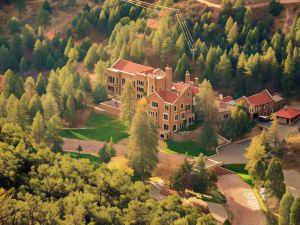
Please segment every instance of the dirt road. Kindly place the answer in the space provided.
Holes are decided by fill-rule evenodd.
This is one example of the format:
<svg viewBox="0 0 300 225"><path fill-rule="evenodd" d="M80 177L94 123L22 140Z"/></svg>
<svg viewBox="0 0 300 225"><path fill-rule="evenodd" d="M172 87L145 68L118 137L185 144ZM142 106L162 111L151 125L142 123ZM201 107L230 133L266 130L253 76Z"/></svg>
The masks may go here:
<svg viewBox="0 0 300 225"><path fill-rule="evenodd" d="M250 186L243 181L238 175L234 174L226 174L228 175L219 176L218 180L217 185L222 193L226 196L227 200L227 205L232 214L232 225L267 225L264 214L259 205L259 203L255 195L252 191Z"/></svg>

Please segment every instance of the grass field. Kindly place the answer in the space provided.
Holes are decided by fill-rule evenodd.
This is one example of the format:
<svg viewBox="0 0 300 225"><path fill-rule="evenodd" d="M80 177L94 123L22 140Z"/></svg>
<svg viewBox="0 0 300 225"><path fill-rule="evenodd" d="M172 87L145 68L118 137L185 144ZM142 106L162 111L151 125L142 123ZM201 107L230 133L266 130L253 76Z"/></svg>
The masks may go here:
<svg viewBox="0 0 300 225"><path fill-rule="evenodd" d="M212 152L205 151L201 146L200 146L195 142L191 141L187 141L179 142L171 140L167 140L167 147L161 150L172 153L187 154L188 156L195 157L199 156L200 153L202 153L206 156L210 156L216 153Z"/></svg>
<svg viewBox="0 0 300 225"><path fill-rule="evenodd" d="M99 167L101 163L100 160L101 159L97 156L91 155L92 154L87 154L72 152L65 152L65 153L70 155L72 158L81 159L89 159L91 162L95 167Z"/></svg>
<svg viewBox="0 0 300 225"><path fill-rule="evenodd" d="M245 168L246 165L244 164L227 164L229 165L224 165L223 167L236 173L247 183L252 187L254 186L254 182L252 178L249 174L247 170Z"/></svg>
<svg viewBox="0 0 300 225"><path fill-rule="evenodd" d="M78 129L68 130L63 130L61 136L65 138L69 138L85 140L109 141L110 137L113 137L113 141L116 143L123 139L128 137L128 135L126 131L126 127L122 121L121 123L121 121L105 115L100 114L92 113L88 121L87 125L87 129L77 130Z"/></svg>

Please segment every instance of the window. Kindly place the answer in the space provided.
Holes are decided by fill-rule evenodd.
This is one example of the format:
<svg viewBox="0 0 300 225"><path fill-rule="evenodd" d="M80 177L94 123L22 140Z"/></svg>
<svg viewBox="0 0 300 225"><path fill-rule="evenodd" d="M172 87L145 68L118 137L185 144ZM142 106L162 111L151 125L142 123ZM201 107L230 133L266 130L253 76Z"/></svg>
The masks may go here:
<svg viewBox="0 0 300 225"><path fill-rule="evenodd" d="M158 107L158 103L156 102L152 102L152 107L158 108L156 107Z"/></svg>
<svg viewBox="0 0 300 225"><path fill-rule="evenodd" d="M109 83L114 83L115 79L114 77L110 76L108 78Z"/></svg>
<svg viewBox="0 0 300 225"><path fill-rule="evenodd" d="M182 119L186 118L185 117L185 113L182 113L181 116Z"/></svg>
<svg viewBox="0 0 300 225"><path fill-rule="evenodd" d="M122 78L121 82L123 83L121 84L125 84L125 78Z"/></svg>
<svg viewBox="0 0 300 225"><path fill-rule="evenodd" d="M177 110L177 106L173 106L173 109L175 113Z"/></svg>
<svg viewBox="0 0 300 225"><path fill-rule="evenodd" d="M154 86L152 84L151 88L151 92L155 91L154 90Z"/></svg>
<svg viewBox="0 0 300 225"><path fill-rule="evenodd" d="M173 131L176 131L177 129L177 125L175 125L177 124L173 125Z"/></svg>
<svg viewBox="0 0 300 225"><path fill-rule="evenodd" d="M144 82L139 80L137 80L137 85L144 85Z"/></svg>
<svg viewBox="0 0 300 225"><path fill-rule="evenodd" d="M168 120L168 114L163 113L165 114L163 114L163 119L166 120Z"/></svg>
<svg viewBox="0 0 300 225"><path fill-rule="evenodd" d="M188 91L187 96L190 97L190 92L189 93Z"/></svg>
<svg viewBox="0 0 300 225"><path fill-rule="evenodd" d="M164 108L167 112L169 110L169 106L167 105L165 105Z"/></svg>
<svg viewBox="0 0 300 225"><path fill-rule="evenodd" d="M186 110L190 110L191 106L190 108L190 104L189 104L187 105L186 106Z"/></svg>
<svg viewBox="0 0 300 225"><path fill-rule="evenodd" d="M181 109L184 109L184 104L182 102L181 107Z"/></svg>
<svg viewBox="0 0 300 225"><path fill-rule="evenodd" d="M174 120L177 121L178 121L179 118L177 114L174 116Z"/></svg>
<svg viewBox="0 0 300 225"><path fill-rule="evenodd" d="M143 97L141 94L137 94L137 98L140 99Z"/></svg>
<svg viewBox="0 0 300 225"><path fill-rule="evenodd" d="M166 124L163 125L164 130L169 130L169 126Z"/></svg>
<svg viewBox="0 0 300 225"><path fill-rule="evenodd" d="M158 112L155 112L155 116L157 119L158 115Z"/></svg>
<svg viewBox="0 0 300 225"><path fill-rule="evenodd" d="M144 88L138 87L137 86L137 91L142 92L144 92Z"/></svg>
<svg viewBox="0 0 300 225"><path fill-rule="evenodd" d="M108 90L110 91L114 91L114 87L110 86L108 86Z"/></svg>

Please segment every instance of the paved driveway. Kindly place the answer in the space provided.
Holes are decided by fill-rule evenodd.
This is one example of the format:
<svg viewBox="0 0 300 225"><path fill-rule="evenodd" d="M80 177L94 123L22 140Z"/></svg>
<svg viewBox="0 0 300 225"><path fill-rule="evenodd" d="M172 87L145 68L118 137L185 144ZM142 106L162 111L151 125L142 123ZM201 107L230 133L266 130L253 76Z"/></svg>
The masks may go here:
<svg viewBox="0 0 300 225"><path fill-rule="evenodd" d="M234 174L229 174L227 175L219 176L218 180L217 185L222 193L226 196L227 200L227 205L232 213L232 225L267 225L263 211L261 209L258 201L250 186L241 179L238 175Z"/></svg>
<svg viewBox="0 0 300 225"><path fill-rule="evenodd" d="M215 163L219 163L223 162L225 164L232 164L247 163L247 159L244 156L246 152L246 148L250 145L250 140L248 140L240 143L232 143L223 147L218 150L220 150L220 154L212 157L210 159L214 161ZM295 196L299 196L300 198L300 173L294 170L284 170L285 179L285 183L289 189Z"/></svg>

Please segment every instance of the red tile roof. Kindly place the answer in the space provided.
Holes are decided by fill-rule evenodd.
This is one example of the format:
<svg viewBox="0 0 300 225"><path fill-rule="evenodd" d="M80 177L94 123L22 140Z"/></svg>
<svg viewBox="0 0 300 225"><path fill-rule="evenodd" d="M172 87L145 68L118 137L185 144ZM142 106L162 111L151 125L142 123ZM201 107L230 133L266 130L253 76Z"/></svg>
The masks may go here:
<svg viewBox="0 0 300 225"><path fill-rule="evenodd" d="M3 90L4 76L0 75L0 94Z"/></svg>
<svg viewBox="0 0 300 225"><path fill-rule="evenodd" d="M233 101L233 97L231 96L227 96L223 97L223 101L222 99L223 102L228 102Z"/></svg>
<svg viewBox="0 0 300 225"><path fill-rule="evenodd" d="M126 72L127 73L133 74L137 73L150 72L151 72L155 69L151 67L139 64L129 61L121 59L120 59L114 64L113 64L111 68Z"/></svg>
<svg viewBox="0 0 300 225"><path fill-rule="evenodd" d="M248 101L247 102L254 106L259 106L267 104L273 102L273 99L269 92L266 90L264 90L259 93L248 97L246 97L244 98Z"/></svg>
<svg viewBox="0 0 300 225"><path fill-rule="evenodd" d="M158 95L166 102L170 103L174 103L179 96L176 92L173 92L168 90L165 90L158 92Z"/></svg>
<svg viewBox="0 0 300 225"><path fill-rule="evenodd" d="M173 87L179 92L180 92L186 88L186 87L190 85L182 82L176 82L178 83L173 82L171 83L172 87L170 88L174 88ZM193 89L194 95L197 95L199 91L199 88L194 86L193 85Z"/></svg>
<svg viewBox="0 0 300 225"><path fill-rule="evenodd" d="M281 117L290 119L300 116L300 111L294 108L287 106L285 106L285 107L276 113L277 118L278 117Z"/></svg>

